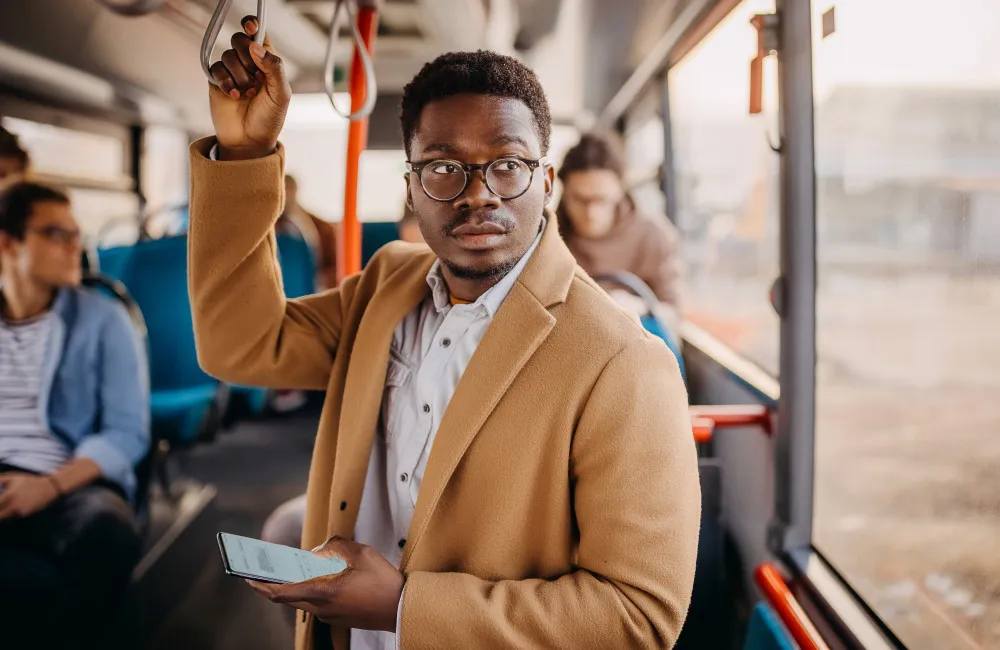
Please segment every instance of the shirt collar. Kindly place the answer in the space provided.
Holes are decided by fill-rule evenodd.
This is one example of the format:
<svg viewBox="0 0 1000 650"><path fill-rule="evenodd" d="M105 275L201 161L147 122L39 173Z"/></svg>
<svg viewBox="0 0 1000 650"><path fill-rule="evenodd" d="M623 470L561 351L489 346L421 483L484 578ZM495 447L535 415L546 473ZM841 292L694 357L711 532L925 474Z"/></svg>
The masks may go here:
<svg viewBox="0 0 1000 650"><path fill-rule="evenodd" d="M495 285L485 292L473 304L456 306L476 310L484 309L491 319L498 310L518 279L539 244L546 227L546 219L543 215L539 233L534 241L527 251L513 268ZM437 258L429 271L426 280L431 289L431 294L435 307L440 314L451 308L448 288L443 276L441 261Z"/></svg>

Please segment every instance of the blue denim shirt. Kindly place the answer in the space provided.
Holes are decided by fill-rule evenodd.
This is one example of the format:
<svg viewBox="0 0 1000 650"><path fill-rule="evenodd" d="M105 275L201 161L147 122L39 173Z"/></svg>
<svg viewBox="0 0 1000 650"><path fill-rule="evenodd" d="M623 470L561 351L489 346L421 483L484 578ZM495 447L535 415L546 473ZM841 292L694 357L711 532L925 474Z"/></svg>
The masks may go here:
<svg viewBox="0 0 1000 650"><path fill-rule="evenodd" d="M72 449L74 458L89 458L99 466L104 478L122 487L128 497L133 498L136 487L135 467L147 452L150 444L150 402L148 368L143 344L124 307L110 299L87 289L60 289L53 306L55 320L47 350L41 395L50 430Z"/></svg>

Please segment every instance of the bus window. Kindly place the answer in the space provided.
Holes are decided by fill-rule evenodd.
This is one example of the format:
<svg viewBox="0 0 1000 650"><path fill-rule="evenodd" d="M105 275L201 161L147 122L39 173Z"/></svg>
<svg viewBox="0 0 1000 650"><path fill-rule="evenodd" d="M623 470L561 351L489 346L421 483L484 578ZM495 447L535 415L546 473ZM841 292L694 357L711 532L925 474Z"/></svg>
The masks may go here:
<svg viewBox="0 0 1000 650"><path fill-rule="evenodd" d="M673 216L682 236L687 279L681 302L686 318L775 376L778 370L779 321L768 300L770 287L778 274L778 157L768 144L777 134L776 80L773 57L765 60L764 112L760 115L749 115L749 63L757 51L757 34L750 21L754 14L774 11L774 0L745 0L668 73L677 214Z"/></svg>
<svg viewBox="0 0 1000 650"><path fill-rule="evenodd" d="M978 0L958 0L947 7L930 0L836 0L835 32L823 38L823 17L831 7L830 0L813 2L818 247L816 444L814 544L911 650L969 650L1000 647L1000 488L1000 339L1000 78L999 3Z"/></svg>
<svg viewBox="0 0 1000 650"><path fill-rule="evenodd" d="M661 167L665 159L664 148L664 124L659 111L659 100L662 90L659 84L653 84L647 93L627 115L624 133L625 152L628 176L629 191L642 213L660 218L667 213L666 201L661 188Z"/></svg>
<svg viewBox="0 0 1000 650"><path fill-rule="evenodd" d="M55 184L66 189L74 207L74 213L86 238L93 243L112 223L133 222L139 211L139 200L133 189L133 180L129 177L127 151L128 133L124 127L104 122L98 123L74 116L73 124L79 122L84 128L72 128L12 117L4 117L0 122L4 128L17 135L21 145L28 153L30 158L29 175L39 182ZM128 233L121 239L134 240L138 228L133 224L127 224Z"/></svg>

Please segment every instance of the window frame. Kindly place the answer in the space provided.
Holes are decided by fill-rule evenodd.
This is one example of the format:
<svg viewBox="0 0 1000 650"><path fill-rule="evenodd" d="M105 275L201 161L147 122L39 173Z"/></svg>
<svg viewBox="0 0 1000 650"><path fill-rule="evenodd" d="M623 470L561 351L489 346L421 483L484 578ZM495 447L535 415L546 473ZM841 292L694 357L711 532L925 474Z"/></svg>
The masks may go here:
<svg viewBox="0 0 1000 650"><path fill-rule="evenodd" d="M729 376L777 406L777 425L774 440L775 515L768 532L768 548L793 572L809 606L825 614L846 646L877 649L905 647L860 596L813 545L813 509L816 376L817 226L812 33L812 0L775 0L775 13L780 17L778 67L779 181L779 276L775 282L773 302L780 319L779 382L762 370L744 377L746 367L755 364L691 324L685 324L684 339L692 337L716 352L710 357L726 367L735 362ZM664 123L664 158L660 176L670 219L676 218L676 175L669 93L670 69L678 63L739 5L743 0L693 0L678 20L683 26L670 28L652 54L609 105L601 119L606 123L621 121L655 81L659 85L660 115Z"/></svg>

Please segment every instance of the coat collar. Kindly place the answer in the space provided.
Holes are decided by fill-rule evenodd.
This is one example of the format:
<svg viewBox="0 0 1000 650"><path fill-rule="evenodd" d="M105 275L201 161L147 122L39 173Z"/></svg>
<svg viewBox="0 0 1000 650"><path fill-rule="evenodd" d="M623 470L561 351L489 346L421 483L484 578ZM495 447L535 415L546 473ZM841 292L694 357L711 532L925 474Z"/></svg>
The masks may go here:
<svg viewBox="0 0 1000 650"><path fill-rule="evenodd" d="M550 309L566 300L576 269L576 262L559 235L556 217L547 213L547 223L537 247L505 299L471 359L442 418L427 465L401 563L404 569L422 536L453 473L472 442L513 381L553 329L557 320ZM351 354L359 356L349 365L343 396L332 493L356 495L358 505L362 494L381 406L392 336L399 322L431 293L426 277L436 259L430 252L416 253L393 270L377 270L376 287L359 324ZM330 498L328 535L352 536L359 507L341 513L338 498Z"/></svg>

